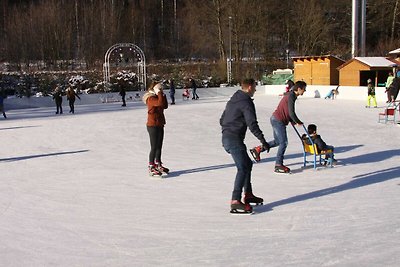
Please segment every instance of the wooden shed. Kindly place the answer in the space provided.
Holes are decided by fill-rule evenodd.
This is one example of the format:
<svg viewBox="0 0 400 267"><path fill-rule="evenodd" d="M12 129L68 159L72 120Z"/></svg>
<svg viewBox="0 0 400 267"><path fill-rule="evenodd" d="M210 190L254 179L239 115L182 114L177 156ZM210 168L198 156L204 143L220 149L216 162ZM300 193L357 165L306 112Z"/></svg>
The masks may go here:
<svg viewBox="0 0 400 267"><path fill-rule="evenodd" d="M389 72L393 71L395 67L400 63L393 59L388 59L384 57L355 57L342 65L338 67L339 73L339 84L342 86L367 86L367 79L372 79L375 83L376 86L383 86L387 79Z"/></svg>
<svg viewBox="0 0 400 267"><path fill-rule="evenodd" d="M388 53L388 54L391 59L396 59L394 60L400 61L400 48L393 50Z"/></svg>
<svg viewBox="0 0 400 267"><path fill-rule="evenodd" d="M303 80L309 85L339 85L339 73L337 69L340 65L342 65L345 61L337 57L330 55L326 55L324 56L315 56L293 57L294 67L294 77L295 81L299 80Z"/></svg>

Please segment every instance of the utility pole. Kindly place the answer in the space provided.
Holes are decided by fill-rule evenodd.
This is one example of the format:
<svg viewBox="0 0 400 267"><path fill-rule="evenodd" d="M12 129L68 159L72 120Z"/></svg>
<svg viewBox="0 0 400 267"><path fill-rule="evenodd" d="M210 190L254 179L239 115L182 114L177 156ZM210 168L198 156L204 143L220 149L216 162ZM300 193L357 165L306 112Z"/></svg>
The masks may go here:
<svg viewBox="0 0 400 267"><path fill-rule="evenodd" d="M229 16L229 57L227 60L227 81L228 85L231 85L232 81L232 35L231 37L232 29L231 31L232 26L231 24L232 18L233 17Z"/></svg>
<svg viewBox="0 0 400 267"><path fill-rule="evenodd" d="M366 40L366 0L361 0L361 5L359 0L352 0L352 58L359 56L365 56L366 52L365 46ZM361 13L361 19L359 18Z"/></svg>

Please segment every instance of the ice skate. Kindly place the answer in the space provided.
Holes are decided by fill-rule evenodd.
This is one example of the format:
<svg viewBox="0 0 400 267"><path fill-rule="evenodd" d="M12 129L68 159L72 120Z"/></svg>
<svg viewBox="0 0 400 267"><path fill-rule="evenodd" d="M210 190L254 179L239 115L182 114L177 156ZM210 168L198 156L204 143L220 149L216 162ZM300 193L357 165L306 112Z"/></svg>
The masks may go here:
<svg viewBox="0 0 400 267"><path fill-rule="evenodd" d="M253 193L245 193L244 199L244 203L246 204L255 205L255 206L259 205L263 205L263 199L254 195Z"/></svg>
<svg viewBox="0 0 400 267"><path fill-rule="evenodd" d="M164 175L168 175L169 171L169 169L165 167L160 163L157 163L156 166L157 169L160 173Z"/></svg>
<svg viewBox="0 0 400 267"><path fill-rule="evenodd" d="M253 148L249 150L253 158L256 162L259 162L261 160L260 156L261 152L267 151L268 153L269 151L269 146L265 147L261 145L258 146Z"/></svg>
<svg viewBox="0 0 400 267"><path fill-rule="evenodd" d="M256 147L255 147L251 149L250 148L250 152L253 158L256 162L259 162L261 160L260 155L260 154L262 151L262 146L258 146Z"/></svg>
<svg viewBox="0 0 400 267"><path fill-rule="evenodd" d="M253 213L253 209L252 208L249 204L245 204L238 200L232 200L231 204L231 208L230 213L233 214L249 215Z"/></svg>
<svg viewBox="0 0 400 267"><path fill-rule="evenodd" d="M325 158L324 166L332 167L336 165L337 164L337 160L333 158L327 158L326 160Z"/></svg>
<svg viewBox="0 0 400 267"><path fill-rule="evenodd" d="M282 174L290 174L291 172L290 173L290 168L287 167L283 165L275 165L275 173Z"/></svg>
<svg viewBox="0 0 400 267"><path fill-rule="evenodd" d="M149 165L149 175L152 177L161 177L162 173L157 169L155 165Z"/></svg>

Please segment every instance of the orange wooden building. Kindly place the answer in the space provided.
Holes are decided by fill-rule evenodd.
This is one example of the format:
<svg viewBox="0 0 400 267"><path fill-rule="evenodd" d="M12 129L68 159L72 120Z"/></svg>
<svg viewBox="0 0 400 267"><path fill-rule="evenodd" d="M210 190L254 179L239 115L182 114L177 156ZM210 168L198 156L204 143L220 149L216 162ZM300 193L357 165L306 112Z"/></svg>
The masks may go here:
<svg viewBox="0 0 400 267"><path fill-rule="evenodd" d="M369 79L373 80L376 86L384 86L389 73L391 71L400 63L395 60L382 57L355 57L342 65L338 67L339 73L339 84L342 86L367 86L367 80Z"/></svg>
<svg viewBox="0 0 400 267"><path fill-rule="evenodd" d="M336 69L346 61L331 55L326 55L324 56L315 56L293 57L294 67L294 77L295 81L301 80L305 81L309 85L339 85L339 71Z"/></svg>

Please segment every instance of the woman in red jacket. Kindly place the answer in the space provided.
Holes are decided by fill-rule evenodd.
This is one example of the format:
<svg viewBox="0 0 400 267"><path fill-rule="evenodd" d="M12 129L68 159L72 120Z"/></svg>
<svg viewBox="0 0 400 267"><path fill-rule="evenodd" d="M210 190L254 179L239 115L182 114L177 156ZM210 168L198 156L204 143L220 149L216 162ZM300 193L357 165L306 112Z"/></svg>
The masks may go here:
<svg viewBox="0 0 400 267"><path fill-rule="evenodd" d="M150 140L151 149L149 155L149 172L150 176L160 176L163 174L168 174L169 169L162 165L161 157L162 147L164 135L164 126L166 122L164 114L164 109L168 109L168 104L166 96L163 92L163 87L162 83L153 83L143 97L143 102L147 105L148 111L147 125L147 130L149 134Z"/></svg>

